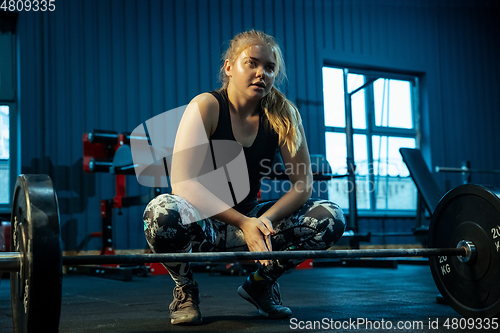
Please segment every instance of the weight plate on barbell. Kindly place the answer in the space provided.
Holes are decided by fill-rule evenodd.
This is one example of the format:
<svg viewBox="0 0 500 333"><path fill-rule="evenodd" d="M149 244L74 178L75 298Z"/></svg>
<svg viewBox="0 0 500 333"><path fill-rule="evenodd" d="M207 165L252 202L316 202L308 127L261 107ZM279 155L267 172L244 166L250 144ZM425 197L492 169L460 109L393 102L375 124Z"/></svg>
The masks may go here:
<svg viewBox="0 0 500 333"><path fill-rule="evenodd" d="M476 257L472 262L462 263L457 257L443 256L429 258L432 275L439 290L449 305L464 317L499 317L500 311L500 189L494 187L466 184L458 187L450 191L442 198L433 214L429 230L429 247L438 247L443 248L456 247L461 240L471 241L476 246Z"/></svg>
<svg viewBox="0 0 500 333"><path fill-rule="evenodd" d="M11 272L11 301L13 317L14 332L36 332L41 330L51 332L58 332L61 304L62 282L62 256L61 252L59 216L57 198L53 188L51 179L46 175L20 175L17 179L14 192L11 219L12 230L11 235L11 251L20 253L21 257L20 272Z"/></svg>

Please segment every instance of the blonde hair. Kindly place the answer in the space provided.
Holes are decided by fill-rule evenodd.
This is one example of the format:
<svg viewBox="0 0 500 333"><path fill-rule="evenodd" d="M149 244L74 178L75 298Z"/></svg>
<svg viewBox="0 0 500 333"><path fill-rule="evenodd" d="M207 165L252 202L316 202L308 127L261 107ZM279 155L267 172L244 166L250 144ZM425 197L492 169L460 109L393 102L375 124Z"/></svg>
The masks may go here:
<svg viewBox="0 0 500 333"><path fill-rule="evenodd" d="M286 145L292 156L294 156L302 143L301 133L299 131L299 125L302 123L300 114L296 106L282 93L273 85L269 93L261 100L261 105L273 129L279 135L279 145ZM249 30L236 35L231 41L223 57L223 64L227 59L232 65L236 60L241 52L252 46L262 44L270 47L276 59L275 80L278 84L286 80L286 74L285 65L281 49L275 39L271 36L260 31L253 30ZM222 82L222 90L228 87L230 79L226 74L224 66L222 65L219 75Z"/></svg>

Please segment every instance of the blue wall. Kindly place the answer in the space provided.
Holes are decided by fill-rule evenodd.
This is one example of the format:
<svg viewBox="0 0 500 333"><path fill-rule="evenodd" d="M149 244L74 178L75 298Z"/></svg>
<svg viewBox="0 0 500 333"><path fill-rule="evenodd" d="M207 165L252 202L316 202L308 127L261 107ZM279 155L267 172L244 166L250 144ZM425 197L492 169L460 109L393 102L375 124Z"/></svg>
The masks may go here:
<svg viewBox="0 0 500 333"><path fill-rule="evenodd" d="M500 154L496 153L500 140L497 130L500 124L500 69L499 6L497 1L433 0L322 0L318 1L290 0L255 1L87 0L57 0L56 11L43 13L23 12L19 15L18 33L20 71L19 108L21 119L22 173L47 173L52 176L59 195L64 246L66 250L74 249L86 235L101 229L99 201L114 197L114 177L107 174L84 174L82 168L82 134L94 128L127 131L155 115L184 104L197 94L220 87L217 78L221 54L231 37L242 30L257 28L276 36L283 46L289 80L282 88L289 98L300 105L311 153L324 153L323 109L316 104L322 103L321 68L324 64L360 66L373 69L396 70L418 74L422 83L421 143L428 165L460 165L462 160L471 160L474 168L500 168ZM123 216L115 214L115 248L120 249L145 248L142 223L143 206L122 209ZM460 175L438 174L436 178L443 190L459 185ZM127 195L147 194L148 190L140 187L132 175L127 180ZM473 182L500 184L500 178L491 176L473 176ZM87 249L100 249L100 240L92 240Z"/></svg>

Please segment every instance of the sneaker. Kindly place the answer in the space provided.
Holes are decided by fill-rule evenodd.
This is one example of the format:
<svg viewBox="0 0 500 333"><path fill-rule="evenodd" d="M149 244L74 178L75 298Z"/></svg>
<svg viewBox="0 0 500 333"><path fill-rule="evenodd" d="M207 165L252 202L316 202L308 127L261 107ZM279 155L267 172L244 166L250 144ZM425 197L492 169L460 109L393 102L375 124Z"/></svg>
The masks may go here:
<svg viewBox="0 0 500 333"><path fill-rule="evenodd" d="M199 309L200 297L198 286L196 282L175 287L173 293L174 299L169 307L170 311L171 324L189 324L193 325L200 324L202 321L201 313Z"/></svg>
<svg viewBox="0 0 500 333"><path fill-rule="evenodd" d="M264 279L260 281L253 281L252 273L238 289L238 294L243 298L256 306L260 314L261 315L268 318L284 318L289 317L292 313L289 308L282 306L279 284L275 282Z"/></svg>

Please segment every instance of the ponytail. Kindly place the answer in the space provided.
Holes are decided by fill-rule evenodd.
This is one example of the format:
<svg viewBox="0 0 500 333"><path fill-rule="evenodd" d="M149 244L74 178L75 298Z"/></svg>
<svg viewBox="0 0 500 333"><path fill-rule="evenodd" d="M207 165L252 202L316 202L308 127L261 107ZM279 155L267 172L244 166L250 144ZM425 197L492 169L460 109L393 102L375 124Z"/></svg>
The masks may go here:
<svg viewBox="0 0 500 333"><path fill-rule="evenodd" d="M262 100L261 105L273 129L278 133L280 146L286 145L292 156L294 157L302 142L302 137L299 128L302 122L300 114L296 106L286 98L286 96L273 86L268 94Z"/></svg>

